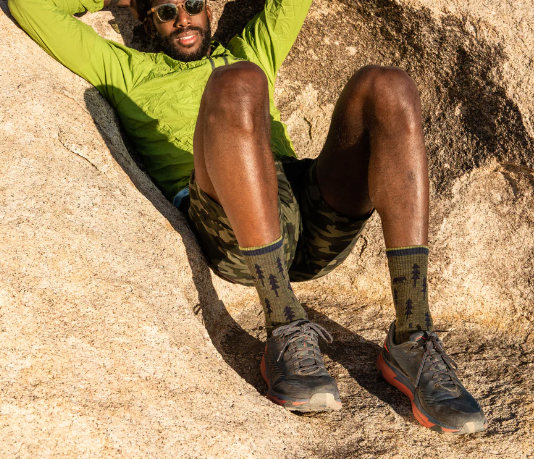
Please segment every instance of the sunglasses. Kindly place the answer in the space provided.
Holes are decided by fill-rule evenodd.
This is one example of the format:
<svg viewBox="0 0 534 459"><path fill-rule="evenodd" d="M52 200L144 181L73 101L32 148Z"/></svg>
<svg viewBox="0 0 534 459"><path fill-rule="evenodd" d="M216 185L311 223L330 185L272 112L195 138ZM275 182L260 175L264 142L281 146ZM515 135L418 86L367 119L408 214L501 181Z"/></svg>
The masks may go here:
<svg viewBox="0 0 534 459"><path fill-rule="evenodd" d="M178 8L181 6L186 12L189 16L193 16L201 13L204 9L205 4L205 0L186 0L185 2L176 4L172 3L162 4L152 8L147 12L147 15L152 14L154 11L161 22L165 22L174 21L178 16Z"/></svg>

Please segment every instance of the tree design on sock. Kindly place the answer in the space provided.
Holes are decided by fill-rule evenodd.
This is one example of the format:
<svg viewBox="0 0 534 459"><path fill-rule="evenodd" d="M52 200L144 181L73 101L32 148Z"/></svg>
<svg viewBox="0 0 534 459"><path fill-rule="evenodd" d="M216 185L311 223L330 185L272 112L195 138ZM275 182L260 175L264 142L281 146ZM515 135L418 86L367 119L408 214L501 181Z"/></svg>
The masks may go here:
<svg viewBox="0 0 534 459"><path fill-rule="evenodd" d="M271 286L271 290L273 290L278 298L278 295L279 297L278 290L280 287L278 284L278 283L277 279L275 275L271 274L269 277L269 281Z"/></svg>
<svg viewBox="0 0 534 459"><path fill-rule="evenodd" d="M412 312L413 307L413 304L411 299L408 299L406 303L406 307L405 312L406 319L408 319L411 314L412 316L413 310Z"/></svg>
<svg viewBox="0 0 534 459"><path fill-rule="evenodd" d="M416 287L417 280L420 279L420 269L419 265L416 264L418 263L415 263L412 268L412 274L411 278L414 282L413 287Z"/></svg>
<svg viewBox="0 0 534 459"><path fill-rule="evenodd" d="M281 275L283 279L285 279L283 266L282 265L280 258L277 258L277 265L278 271Z"/></svg>
<svg viewBox="0 0 534 459"><path fill-rule="evenodd" d="M261 280L262 286L266 286L264 284L264 276L263 272L261 268L258 264L255 264L255 268L258 281L259 280Z"/></svg>
<svg viewBox="0 0 534 459"><path fill-rule="evenodd" d="M284 309L284 313L287 319L291 322L293 322L294 321L296 316L295 315L294 311L288 306L287 305Z"/></svg>
<svg viewBox="0 0 534 459"><path fill-rule="evenodd" d="M425 315L425 324L428 330L429 329L432 327L432 320L429 312L426 312Z"/></svg>
<svg viewBox="0 0 534 459"><path fill-rule="evenodd" d="M423 300L427 301L426 300L427 288L427 279L428 278L424 277L422 283L422 287L421 291L423 294Z"/></svg>
<svg viewBox="0 0 534 459"><path fill-rule="evenodd" d="M393 284L401 284L405 282L406 281L406 277L404 276L398 276L400 277L395 277L392 281Z"/></svg>
<svg viewBox="0 0 534 459"><path fill-rule="evenodd" d="M270 302L268 299L265 299L265 303L267 315L271 316L270 315L272 314L272 310Z"/></svg>

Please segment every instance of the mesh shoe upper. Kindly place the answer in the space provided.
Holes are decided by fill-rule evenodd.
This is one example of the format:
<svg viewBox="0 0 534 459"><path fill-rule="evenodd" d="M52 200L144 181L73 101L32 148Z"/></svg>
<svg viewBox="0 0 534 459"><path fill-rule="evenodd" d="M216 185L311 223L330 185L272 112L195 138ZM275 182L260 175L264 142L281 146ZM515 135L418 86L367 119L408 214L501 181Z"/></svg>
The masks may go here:
<svg viewBox="0 0 534 459"><path fill-rule="evenodd" d="M466 390L459 380L454 371L457 367L453 360L445 353L442 342L434 332L420 331L412 334L409 340L396 346L393 341L394 333L394 325L393 323L386 341L387 352L383 353L385 359L396 367L400 369L412 384L411 390L414 394L415 400L425 412L444 424L451 426L461 426L468 422L486 422L481 407L471 394Z"/></svg>
<svg viewBox="0 0 534 459"><path fill-rule="evenodd" d="M273 330L272 337L267 340L265 359L270 381L270 386L275 393L298 400L305 400L318 393L329 393L334 394L335 399L339 401L339 395L337 385L326 369L318 344L319 335L328 342L332 342L332 337L325 329L318 325L307 321L299 320Z"/></svg>

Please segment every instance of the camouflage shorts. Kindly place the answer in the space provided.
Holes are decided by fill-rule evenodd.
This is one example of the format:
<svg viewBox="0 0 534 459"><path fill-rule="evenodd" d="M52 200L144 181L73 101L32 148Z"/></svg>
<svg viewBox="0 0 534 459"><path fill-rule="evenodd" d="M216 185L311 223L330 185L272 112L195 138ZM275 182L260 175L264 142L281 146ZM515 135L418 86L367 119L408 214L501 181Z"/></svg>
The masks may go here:
<svg viewBox="0 0 534 459"><path fill-rule="evenodd" d="M279 214L287 266L291 281L305 281L326 275L343 262L350 253L363 229L367 220L352 220L337 213L326 204L319 189L315 175L316 161L308 159L298 160L290 159L283 162L276 161L279 195ZM188 218L191 226L209 263L216 274L232 282L252 286L253 281L239 249L237 241L223 208L196 185L194 170L189 183L190 202L188 212Z"/></svg>

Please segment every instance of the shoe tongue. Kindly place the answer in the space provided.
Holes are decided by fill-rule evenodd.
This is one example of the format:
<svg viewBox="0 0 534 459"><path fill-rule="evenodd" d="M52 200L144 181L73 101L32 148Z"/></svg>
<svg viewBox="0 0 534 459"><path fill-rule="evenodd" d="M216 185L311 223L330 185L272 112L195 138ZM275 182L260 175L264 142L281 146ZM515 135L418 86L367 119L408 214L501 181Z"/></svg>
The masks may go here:
<svg viewBox="0 0 534 459"><path fill-rule="evenodd" d="M313 342L310 342L310 337L303 336L303 337L294 343L296 349L300 354L298 358L299 364L300 367L305 369L307 368L309 369L315 367L320 363L316 359L313 350Z"/></svg>

